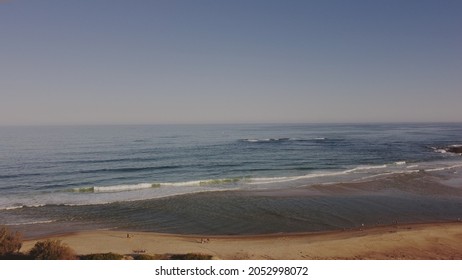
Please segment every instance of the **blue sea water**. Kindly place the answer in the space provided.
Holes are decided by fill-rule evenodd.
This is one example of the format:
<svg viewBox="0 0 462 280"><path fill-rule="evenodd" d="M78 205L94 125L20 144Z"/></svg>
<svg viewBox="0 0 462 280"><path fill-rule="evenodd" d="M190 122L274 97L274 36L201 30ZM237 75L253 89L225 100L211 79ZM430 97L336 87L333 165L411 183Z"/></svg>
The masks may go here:
<svg viewBox="0 0 462 280"><path fill-rule="evenodd" d="M146 230L181 233L237 234L325 230L353 227L366 221L387 223L406 216L409 222L452 219L462 216L461 184L462 158L459 154L447 152L449 147L462 144L462 124L278 124L250 125L173 125L0 127L0 223L25 229L30 235L81 228L108 228Z"/></svg>

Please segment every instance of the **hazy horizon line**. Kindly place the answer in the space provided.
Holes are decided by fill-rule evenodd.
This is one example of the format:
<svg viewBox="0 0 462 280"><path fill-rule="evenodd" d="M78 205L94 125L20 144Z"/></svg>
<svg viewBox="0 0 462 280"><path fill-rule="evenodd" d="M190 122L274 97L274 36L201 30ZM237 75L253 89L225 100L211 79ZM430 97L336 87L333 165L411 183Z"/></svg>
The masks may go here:
<svg viewBox="0 0 462 280"><path fill-rule="evenodd" d="M65 127L92 126L214 126L223 125L227 126L230 125L357 125L368 124L372 125L391 124L425 124L462 124L462 121L360 121L354 122L348 121L350 122L250 122L246 123L242 122L229 123L225 122L221 123L206 122L202 123L99 123L87 124L83 123L67 124L0 124L0 127Z"/></svg>

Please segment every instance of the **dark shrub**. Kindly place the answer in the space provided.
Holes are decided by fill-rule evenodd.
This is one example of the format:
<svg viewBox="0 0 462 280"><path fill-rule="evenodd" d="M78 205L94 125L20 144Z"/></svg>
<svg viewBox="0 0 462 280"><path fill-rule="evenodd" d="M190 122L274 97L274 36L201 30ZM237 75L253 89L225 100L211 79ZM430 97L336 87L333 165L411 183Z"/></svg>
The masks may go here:
<svg viewBox="0 0 462 280"><path fill-rule="evenodd" d="M3 226L0 229L0 256L16 254L18 253L22 246L22 235L18 232L11 232L7 227Z"/></svg>
<svg viewBox="0 0 462 280"><path fill-rule="evenodd" d="M187 254L177 254L171 255L170 259L173 260L211 260L213 256L209 255L202 254L196 253L189 253Z"/></svg>
<svg viewBox="0 0 462 280"><path fill-rule="evenodd" d="M31 258L38 260L71 260L76 259L75 253L70 247L65 244L62 244L60 240L47 240L45 241L40 241L36 243L34 247L30 250L29 254Z"/></svg>
<svg viewBox="0 0 462 280"><path fill-rule="evenodd" d="M135 254L137 255L132 255L133 259L136 260L165 260L166 258L166 256L162 255L157 255L139 254Z"/></svg>
<svg viewBox="0 0 462 280"><path fill-rule="evenodd" d="M108 253L101 253L95 254L81 255L80 258L82 260L121 260L125 257L122 255L110 252Z"/></svg>
<svg viewBox="0 0 462 280"><path fill-rule="evenodd" d="M12 254L8 254L0 256L0 260L32 260L32 259L28 254L20 253L10 253Z"/></svg>

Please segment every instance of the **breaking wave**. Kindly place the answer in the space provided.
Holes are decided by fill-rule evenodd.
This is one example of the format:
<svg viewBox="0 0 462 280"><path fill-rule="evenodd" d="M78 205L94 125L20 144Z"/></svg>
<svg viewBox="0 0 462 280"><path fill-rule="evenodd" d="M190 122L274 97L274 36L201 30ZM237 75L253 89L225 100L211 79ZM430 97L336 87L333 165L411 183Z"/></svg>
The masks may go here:
<svg viewBox="0 0 462 280"><path fill-rule="evenodd" d="M222 179L218 179L200 180L180 182L149 183L131 184L120 185L106 186L98 186L77 188L73 188L72 191L75 192L87 193L90 192L97 193L114 192L118 192L133 191L153 188L166 187L180 187L207 186L236 183L245 179L237 178L226 178Z"/></svg>
<svg viewBox="0 0 462 280"><path fill-rule="evenodd" d="M415 163L409 164L403 160L387 164L375 165L362 165L339 170L317 171L305 174L290 176L221 178L173 182L160 182L98 186L91 186L74 188L63 191L43 193L34 196L12 197L0 197L0 210L18 210L24 207L40 207L52 205L80 206L85 205L96 205L127 201L135 201L205 192L209 192L233 190L253 190L291 188L316 184L349 182L361 180L372 180L377 177L399 174L407 174L423 172L432 172L443 171L462 167L462 163L458 161L425 163Z"/></svg>
<svg viewBox="0 0 462 280"><path fill-rule="evenodd" d="M46 224L55 222L55 220L44 220L40 221L27 221L21 222L7 223L4 225L9 226L18 226L27 225L42 224Z"/></svg>

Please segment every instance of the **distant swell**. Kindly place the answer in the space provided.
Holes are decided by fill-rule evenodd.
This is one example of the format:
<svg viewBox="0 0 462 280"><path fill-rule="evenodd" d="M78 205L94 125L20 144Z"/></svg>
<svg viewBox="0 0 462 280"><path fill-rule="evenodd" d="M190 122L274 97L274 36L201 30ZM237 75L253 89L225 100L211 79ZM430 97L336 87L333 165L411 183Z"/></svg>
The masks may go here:
<svg viewBox="0 0 462 280"><path fill-rule="evenodd" d="M80 160L71 160L59 161L56 163L65 164L86 164L107 163L128 162L151 162L156 160L156 158L149 158L140 157L136 158L125 158L105 159L100 159Z"/></svg>
<svg viewBox="0 0 462 280"><path fill-rule="evenodd" d="M0 179L6 179L17 178L33 176L38 176L42 174L38 173L24 173L22 174L18 174L4 175L0 175Z"/></svg>
<svg viewBox="0 0 462 280"><path fill-rule="evenodd" d="M156 166L144 167L124 168L118 168L102 169L86 170L82 170L78 172L81 173L86 173L84 174L91 173L112 173L127 172L148 171L158 170L167 169L174 169L181 168L181 166L175 165L172 165L168 166Z"/></svg>

